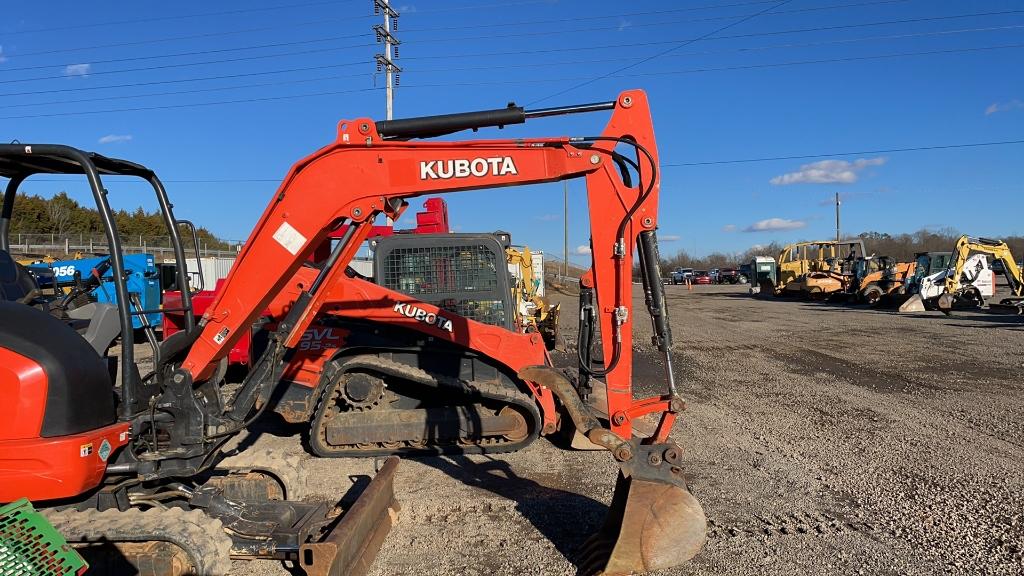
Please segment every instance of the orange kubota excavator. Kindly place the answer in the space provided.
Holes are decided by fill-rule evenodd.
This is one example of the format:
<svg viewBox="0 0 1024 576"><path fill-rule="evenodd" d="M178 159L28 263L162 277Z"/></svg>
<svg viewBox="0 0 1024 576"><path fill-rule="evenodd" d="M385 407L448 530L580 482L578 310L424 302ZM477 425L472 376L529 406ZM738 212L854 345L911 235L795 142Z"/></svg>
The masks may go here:
<svg viewBox="0 0 1024 576"><path fill-rule="evenodd" d="M395 425L388 412L405 413L426 435L375 444L366 453L426 447L436 439L469 448L480 435L461 433L493 426L510 442L521 442L559 425L556 401L577 430L608 451L621 466L609 515L602 530L591 540L581 563L584 570L620 574L674 566L694 556L705 542L704 512L685 486L681 447L669 441L671 429L684 404L676 389L669 356L671 337L660 275L656 235L659 186L658 159L647 99L642 91L628 91L612 102L528 111L515 106L497 110L378 122L366 118L340 121L337 140L294 165L257 224L215 300L195 328L175 335L160 344L156 370L147 388L124 387L117 422L120 441L104 459L107 474L135 474L152 480L201 474L223 439L245 428L271 404L281 405L284 375L318 316L336 314L351 322L340 334L347 357L331 359L304 410L314 418L314 440L333 450L363 450L359 435ZM604 362L598 367L590 356L592 337L580 350L580 371L588 378L603 378L607 386L607 429L591 412L572 381L548 362L540 336L516 333L457 317L441 308L351 276L347 266L381 214L397 218L413 196L557 181L584 177L588 186L593 264L582 280L581 314L587 335L600 328ZM632 393L632 263L637 255L657 346L666 357L665 391L660 396L635 400ZM598 136L459 141L413 141L473 129L521 123L534 117L612 110L606 129ZM263 350L232 397L224 397L221 365L231 347L269 307L273 323ZM348 345L378 329L382 322L407 331L405 353L388 341ZM443 343L458 352L437 363L424 365L415 348L427 341ZM464 421L457 410L444 409L452 396L490 407L486 424L476 414ZM344 231L320 266L304 265L310 255L337 230ZM660 417L655 433L647 439L633 436L633 422L647 414ZM95 489L105 466L98 463L87 483L60 495L74 497ZM393 410L375 410L362 402L384 398ZM12 488L29 489L29 478L16 476ZM407 392L394 397L380 395L382 386ZM480 365L464 361L464 350L472 350ZM432 405L431 396L445 397L445 404ZM3 490L0 500L18 495ZM529 348L516 345L535 337ZM5 454L0 440L0 465Z"/></svg>

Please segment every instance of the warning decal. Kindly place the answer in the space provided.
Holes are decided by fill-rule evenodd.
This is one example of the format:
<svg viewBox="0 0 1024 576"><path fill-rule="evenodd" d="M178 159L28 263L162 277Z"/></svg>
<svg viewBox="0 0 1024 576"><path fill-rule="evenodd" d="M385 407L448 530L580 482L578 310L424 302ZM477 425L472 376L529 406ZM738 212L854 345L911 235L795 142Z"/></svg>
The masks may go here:
<svg viewBox="0 0 1024 576"><path fill-rule="evenodd" d="M297 254L305 244L307 240L302 234L287 222L283 222L273 235L273 239L293 255Z"/></svg>

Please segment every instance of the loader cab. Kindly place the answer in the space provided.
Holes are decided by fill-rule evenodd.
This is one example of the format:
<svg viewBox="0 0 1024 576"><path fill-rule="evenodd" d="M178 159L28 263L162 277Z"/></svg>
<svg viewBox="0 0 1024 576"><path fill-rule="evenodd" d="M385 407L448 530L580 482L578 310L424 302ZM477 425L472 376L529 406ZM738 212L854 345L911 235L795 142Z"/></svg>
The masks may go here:
<svg viewBox="0 0 1024 576"><path fill-rule="evenodd" d="M947 269L950 265L952 261L952 252L921 252L915 254L915 270L913 276L907 280L907 291L912 294L919 289L922 280L927 277Z"/></svg>
<svg viewBox="0 0 1024 576"><path fill-rule="evenodd" d="M778 281L778 266L774 258L767 256L755 256L751 261L749 265L751 274L750 285L750 294L759 294L762 290L766 290L766 295L771 294Z"/></svg>

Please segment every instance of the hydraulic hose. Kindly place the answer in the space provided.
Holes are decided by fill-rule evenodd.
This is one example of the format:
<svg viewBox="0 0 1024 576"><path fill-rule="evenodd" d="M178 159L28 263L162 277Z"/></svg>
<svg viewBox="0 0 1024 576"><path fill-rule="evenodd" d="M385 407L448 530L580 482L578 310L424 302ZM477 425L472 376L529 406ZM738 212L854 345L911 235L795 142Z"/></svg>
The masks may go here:
<svg viewBox="0 0 1024 576"><path fill-rule="evenodd" d="M620 326L625 320L618 317L619 311L624 307L618 287L624 263L625 249L625 230L632 218L653 190L656 181L657 167L652 154L642 145L629 138L605 136L571 137L570 142L586 143L600 141L607 141L632 146L637 152L637 156L644 155L651 167L651 174L647 185L638 196L636 201L627 212L617 227L616 236L616 255L620 260L616 270L615 311L611 313L616 315L613 322L615 332L614 337L612 358L606 362L604 369L593 369L585 359L580 346L577 347L577 356L581 371L591 376L604 377L616 368L622 355ZM609 154L620 167L623 160L637 171L637 187L643 187L643 178L640 164L614 151L597 150L596 151ZM631 184L627 175L623 180L627 185Z"/></svg>

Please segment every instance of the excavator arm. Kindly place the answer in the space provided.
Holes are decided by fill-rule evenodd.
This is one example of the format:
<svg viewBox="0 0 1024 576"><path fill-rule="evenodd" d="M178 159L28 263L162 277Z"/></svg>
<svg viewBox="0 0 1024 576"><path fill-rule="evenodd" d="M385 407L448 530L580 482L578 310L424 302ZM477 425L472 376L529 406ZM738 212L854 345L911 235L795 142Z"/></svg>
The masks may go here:
<svg viewBox="0 0 1024 576"><path fill-rule="evenodd" d="M945 294L955 294L960 288L960 279L964 271L965 264L971 254L980 253L989 255L1003 264L1004 274L1014 296L1019 297L1024 295L1024 279L1018 266L1007 244L997 240L963 235L957 241L953 253L953 274L946 277L945 282Z"/></svg>
<svg viewBox="0 0 1024 576"><path fill-rule="evenodd" d="M659 183L657 150L646 95L640 91L623 92L615 102L563 109L524 112L524 116L611 109L613 115L602 134L590 137L440 142L410 141L411 136L443 133L462 122L480 122L479 113L468 113L471 119L457 115L376 123L369 119L341 120L336 141L294 164L255 227L217 297L200 322L198 335L181 365L194 383L207 379L224 356L332 230L348 225L315 281L301 288L300 296L278 330L278 355L295 346L322 305L340 297L332 292L345 285L336 281L369 233L376 215L397 213L408 199L429 194L499 188L585 177L590 211L594 279L605 358L618 360L607 375L609 414L629 415L612 422L612 430L626 439L631 436L632 420L652 411L668 412L670 401L649 403L638 414L631 395L632 368L630 355L632 334L632 265L638 234L656 230ZM627 184L620 169L627 162L640 169L640 182ZM633 160L616 152L616 146L636 152ZM234 408L239 414L247 408L236 401Z"/></svg>

